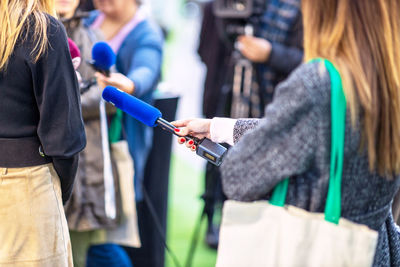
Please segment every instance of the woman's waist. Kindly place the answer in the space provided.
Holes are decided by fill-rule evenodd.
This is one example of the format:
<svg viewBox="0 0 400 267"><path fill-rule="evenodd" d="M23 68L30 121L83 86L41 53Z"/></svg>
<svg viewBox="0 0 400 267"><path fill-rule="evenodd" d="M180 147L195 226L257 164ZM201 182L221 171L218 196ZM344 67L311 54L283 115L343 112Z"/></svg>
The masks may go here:
<svg viewBox="0 0 400 267"><path fill-rule="evenodd" d="M0 167L11 168L17 168L33 166L49 163L53 160L49 157L45 156L42 150L40 141L36 135L31 137L11 138L0 138Z"/></svg>

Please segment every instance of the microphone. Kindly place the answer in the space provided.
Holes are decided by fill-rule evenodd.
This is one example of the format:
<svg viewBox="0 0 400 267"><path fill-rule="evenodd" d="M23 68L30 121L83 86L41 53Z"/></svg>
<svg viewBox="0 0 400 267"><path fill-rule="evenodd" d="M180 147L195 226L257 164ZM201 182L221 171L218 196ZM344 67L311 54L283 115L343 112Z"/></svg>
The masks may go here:
<svg viewBox="0 0 400 267"><path fill-rule="evenodd" d="M114 65L116 60L116 56L111 47L105 42L98 42L93 46L92 51L92 60L87 62L92 68L106 76L110 76L110 68Z"/></svg>
<svg viewBox="0 0 400 267"><path fill-rule="evenodd" d="M102 96L104 100L112 104L146 125L152 127L159 126L163 129L177 136L182 137L175 132L176 127L167 121L163 119L161 111L129 94L111 86L107 86L103 91ZM196 147L196 154L217 166L218 166L222 163L222 159L227 149L221 145L213 142L207 138L200 139L190 136L185 136L186 140L192 139L195 143Z"/></svg>
<svg viewBox="0 0 400 267"><path fill-rule="evenodd" d="M71 57L73 64L75 70L77 70L81 62L81 55L80 50L76 44L72 39L68 38L68 44Z"/></svg>

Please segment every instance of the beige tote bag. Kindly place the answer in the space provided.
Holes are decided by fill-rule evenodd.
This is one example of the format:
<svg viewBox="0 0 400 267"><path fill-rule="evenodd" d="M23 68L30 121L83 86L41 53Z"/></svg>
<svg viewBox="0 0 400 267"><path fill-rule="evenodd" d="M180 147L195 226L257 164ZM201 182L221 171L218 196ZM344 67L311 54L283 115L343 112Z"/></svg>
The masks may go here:
<svg viewBox="0 0 400 267"><path fill-rule="evenodd" d="M116 164L118 175L118 182L121 201L120 200L121 206L117 206L117 201L114 201L115 210L116 209L120 210L120 214L118 217L118 225L114 228L101 230L101 239L96 243L115 243L121 245L132 247L141 247L137 218L137 214L135 201L134 180L134 163L129 151L127 140L119 140L122 132L122 120L123 112L118 108L110 126L109 135L112 157Z"/></svg>
<svg viewBox="0 0 400 267"><path fill-rule="evenodd" d="M133 161L130 155L127 142L123 140L111 144L111 152L116 163L119 177L119 188L121 196L122 211L121 216L118 221L118 226L115 228L106 230L107 236L107 241L121 245L132 247L141 247L137 220L137 216L135 200L134 183L134 172Z"/></svg>
<svg viewBox="0 0 400 267"><path fill-rule="evenodd" d="M323 60L331 76L331 93L332 119L332 142L330 178L325 214L313 213L291 206L284 206L288 185L288 178L277 185L269 202L265 201L260 201L249 203L233 201L226 201L224 205L216 267L261 267L265 266L278 267L321 267L336 266L361 267L372 266L378 237L378 233L363 225L357 224L340 217L341 213L341 180L342 176L346 110L346 104L339 73L329 61Z"/></svg>

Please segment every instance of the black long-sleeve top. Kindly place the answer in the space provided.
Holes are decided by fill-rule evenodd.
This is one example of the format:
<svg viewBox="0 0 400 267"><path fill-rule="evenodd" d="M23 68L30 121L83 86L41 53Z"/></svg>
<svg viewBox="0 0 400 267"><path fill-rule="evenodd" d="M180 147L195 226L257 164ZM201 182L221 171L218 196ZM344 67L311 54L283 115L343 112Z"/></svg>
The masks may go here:
<svg viewBox="0 0 400 267"><path fill-rule="evenodd" d="M55 169L60 178L64 202L68 198L71 192L77 166L78 154L85 146L86 142L81 112L79 90L75 72L71 61L66 34L64 28L55 18L48 16L48 49L37 62L33 61L31 53L35 45L32 32L25 30L21 35L5 70L0 71L0 152L0 167L24 167L33 166L52 161ZM39 145L46 156L42 157L39 153ZM30 23L34 23L31 18Z"/></svg>

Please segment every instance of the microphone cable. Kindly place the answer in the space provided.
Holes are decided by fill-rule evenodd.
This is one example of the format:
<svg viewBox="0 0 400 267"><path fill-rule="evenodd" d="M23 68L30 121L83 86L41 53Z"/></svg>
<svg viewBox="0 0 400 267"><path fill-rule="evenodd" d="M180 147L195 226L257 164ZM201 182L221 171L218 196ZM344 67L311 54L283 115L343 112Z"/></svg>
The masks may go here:
<svg viewBox="0 0 400 267"><path fill-rule="evenodd" d="M159 219L156 213L154 206L151 201L149 196L143 184L143 182L141 185L144 198L144 200L150 212L151 216L152 217L158 233L165 248L169 254L173 262L176 267L182 267L178 260L176 256L167 244L166 237L164 233L163 232L161 224Z"/></svg>

